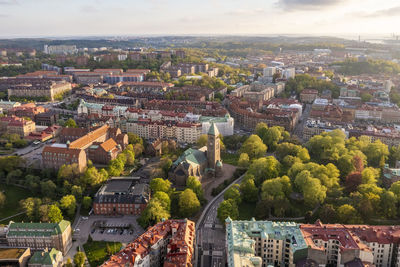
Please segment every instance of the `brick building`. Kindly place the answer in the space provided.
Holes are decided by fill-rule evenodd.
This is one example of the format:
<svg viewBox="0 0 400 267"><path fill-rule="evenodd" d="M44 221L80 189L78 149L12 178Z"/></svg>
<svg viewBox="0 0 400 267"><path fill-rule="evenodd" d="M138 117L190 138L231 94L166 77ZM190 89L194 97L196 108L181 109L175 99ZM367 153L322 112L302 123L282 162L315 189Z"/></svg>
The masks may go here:
<svg viewBox="0 0 400 267"><path fill-rule="evenodd" d="M101 266L105 267L134 266L151 267L155 266L174 267L178 266L193 267L193 259L195 239L195 223L186 219L182 220L168 220L158 223L151 227L134 241L126 246L123 250L112 256Z"/></svg>
<svg viewBox="0 0 400 267"><path fill-rule="evenodd" d="M108 180L106 184L102 186L96 194L93 201L93 210L95 215L140 215L150 201L150 190L148 184L136 184L136 179L128 177L115 177Z"/></svg>
<svg viewBox="0 0 400 267"><path fill-rule="evenodd" d="M64 256L68 252L72 245L72 229L69 221L62 220L58 223L17 223L10 221L6 238L9 246L16 247L28 247L35 250L42 250L48 248L54 248L61 251Z"/></svg>

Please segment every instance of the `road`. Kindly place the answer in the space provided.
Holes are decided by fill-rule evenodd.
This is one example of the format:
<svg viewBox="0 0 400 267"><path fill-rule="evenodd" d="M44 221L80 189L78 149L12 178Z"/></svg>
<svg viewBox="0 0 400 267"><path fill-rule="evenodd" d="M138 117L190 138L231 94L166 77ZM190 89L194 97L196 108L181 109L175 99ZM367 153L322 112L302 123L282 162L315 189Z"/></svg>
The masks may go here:
<svg viewBox="0 0 400 267"><path fill-rule="evenodd" d="M302 113L302 115L299 122L295 128L293 133L302 141L303 141L303 130L305 122L307 121L310 114L311 106L310 104L306 104L306 106Z"/></svg>
<svg viewBox="0 0 400 267"><path fill-rule="evenodd" d="M223 196L226 190L234 184L242 182L244 175L236 180L231 184L212 200L208 204L201 215L196 225L196 251L195 266L200 267L221 267L225 266L226 259L225 244L225 233L224 226L219 221L217 217L217 210L220 204L223 200Z"/></svg>

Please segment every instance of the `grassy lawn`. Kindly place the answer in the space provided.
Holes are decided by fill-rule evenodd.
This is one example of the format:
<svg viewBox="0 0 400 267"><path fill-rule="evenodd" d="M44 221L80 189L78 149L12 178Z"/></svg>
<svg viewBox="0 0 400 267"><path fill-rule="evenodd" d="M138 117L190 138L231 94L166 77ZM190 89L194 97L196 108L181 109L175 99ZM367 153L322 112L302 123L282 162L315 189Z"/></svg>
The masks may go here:
<svg viewBox="0 0 400 267"><path fill-rule="evenodd" d="M19 204L19 200L27 198L33 195L32 194L29 190L28 190L12 185L0 184L0 191L5 193L6 197L6 201L5 205L1 208L0 209L0 219L8 217L17 213L21 211ZM14 218L12 219L16 221L17 221L18 217ZM3 222L1 223L5 223L7 222Z"/></svg>
<svg viewBox="0 0 400 267"><path fill-rule="evenodd" d="M94 266L99 266L103 263L108 259L110 255L114 254L120 250L122 246L122 244L118 242L93 241L86 243L83 246L88 260L91 266L96 267ZM107 253L107 244L108 244L110 250L109 252L111 253Z"/></svg>
<svg viewBox="0 0 400 267"><path fill-rule="evenodd" d="M239 219L242 220L249 220L253 217L255 217L254 214L255 209L256 205L255 203L249 203L242 201L242 202L239 206Z"/></svg>
<svg viewBox="0 0 400 267"><path fill-rule="evenodd" d="M222 154L221 152L221 158L223 162L224 163L232 165L237 166L240 155L238 154L232 154L223 152Z"/></svg>

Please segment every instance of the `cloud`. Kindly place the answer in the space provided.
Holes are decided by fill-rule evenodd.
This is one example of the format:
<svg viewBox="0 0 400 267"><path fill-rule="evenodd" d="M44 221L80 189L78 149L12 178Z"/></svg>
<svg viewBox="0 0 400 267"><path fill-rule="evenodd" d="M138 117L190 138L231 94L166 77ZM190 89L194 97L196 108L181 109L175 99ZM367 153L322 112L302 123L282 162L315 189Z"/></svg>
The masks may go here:
<svg viewBox="0 0 400 267"><path fill-rule="evenodd" d="M81 11L87 13L95 13L99 11L99 10L96 6L92 5L86 5L81 7Z"/></svg>
<svg viewBox="0 0 400 267"><path fill-rule="evenodd" d="M245 16L256 15L265 13L265 10L261 8L256 8L258 9L238 9L230 11L225 13L225 15L232 16Z"/></svg>
<svg viewBox="0 0 400 267"><path fill-rule="evenodd" d="M321 9L327 7L336 5L341 3L344 0L279 0L277 3L278 6L282 7L287 10L310 9Z"/></svg>
<svg viewBox="0 0 400 267"><path fill-rule="evenodd" d="M0 0L0 5L11 5L18 4L17 0Z"/></svg>
<svg viewBox="0 0 400 267"><path fill-rule="evenodd" d="M400 6L397 6L386 9L378 10L374 12L370 13L358 14L362 17L369 18L384 17L392 16L396 16L400 15Z"/></svg>

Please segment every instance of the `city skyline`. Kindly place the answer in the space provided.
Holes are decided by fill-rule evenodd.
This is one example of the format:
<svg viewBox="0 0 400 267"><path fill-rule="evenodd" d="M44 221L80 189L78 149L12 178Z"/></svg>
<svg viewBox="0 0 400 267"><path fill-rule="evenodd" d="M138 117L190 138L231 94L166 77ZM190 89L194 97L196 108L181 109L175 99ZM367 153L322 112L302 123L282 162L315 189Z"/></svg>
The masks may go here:
<svg viewBox="0 0 400 267"><path fill-rule="evenodd" d="M376 0L368 0L364 1L356 0L345 1L341 0L276 0L272 1L252 0L246 2L221 0L216 1L208 0L201 3L187 2L179 0L168 1L164 0L153 0L145 2L122 0L110 2L102 0L77 1L23 0L0 0L0 21L1 29L0 37L6 38L21 37L92 36L129 35L229 35L275 34L336 35L353 36L371 34L389 37L389 33L396 33L396 15L400 10L400 5L393 0L382 2L377 5Z"/></svg>

